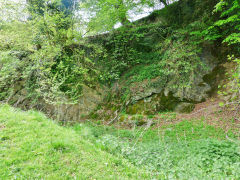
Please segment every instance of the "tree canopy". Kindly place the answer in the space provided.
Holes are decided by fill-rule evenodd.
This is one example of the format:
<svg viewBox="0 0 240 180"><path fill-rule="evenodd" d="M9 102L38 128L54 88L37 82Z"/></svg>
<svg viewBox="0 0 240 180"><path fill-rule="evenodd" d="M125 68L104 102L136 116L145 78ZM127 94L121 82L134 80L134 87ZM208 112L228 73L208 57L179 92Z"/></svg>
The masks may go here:
<svg viewBox="0 0 240 180"><path fill-rule="evenodd" d="M117 23L121 23L122 25L126 25L130 23L129 16L130 11L133 13L143 13L146 8L151 8L155 6L160 3L166 6L170 3L174 2L174 0L169 1L165 0L101 0L97 1L84 1L82 4L82 8L85 8L86 12L90 13L91 14L90 19L88 26L90 30L95 29L93 30L100 31L107 31L113 29L113 28Z"/></svg>

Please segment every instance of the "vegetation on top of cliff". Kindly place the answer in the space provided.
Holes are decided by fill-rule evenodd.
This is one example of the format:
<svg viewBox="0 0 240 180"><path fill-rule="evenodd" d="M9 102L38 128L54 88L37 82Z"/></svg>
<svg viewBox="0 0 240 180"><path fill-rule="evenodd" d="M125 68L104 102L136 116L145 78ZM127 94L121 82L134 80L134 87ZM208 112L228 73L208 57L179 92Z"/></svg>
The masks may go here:
<svg viewBox="0 0 240 180"><path fill-rule="evenodd" d="M181 0L169 4L170 1L157 1L166 7L153 13L149 16L136 22L130 22L129 11L143 11L145 7L153 7L157 2L152 0L140 1L120 1L116 0L79 2L73 0L69 5L61 0L49 1L45 0L39 1L31 0L21 8L28 11L29 15L26 19L8 19L14 6L8 7L8 2L2 5L6 8L0 11L5 14L6 19L1 19L0 50L1 57L0 61L1 73L0 95L1 99L14 104L19 102L11 98L21 90L24 89L22 93L29 101L37 101L42 97L46 102L56 104L67 103L76 103L82 95L83 87L87 86L98 89L99 84L111 86L121 78L125 90L131 84L160 77L172 88L185 90L192 86L200 74L205 75L208 65L201 56L203 47L215 49L221 47L218 42L228 42L238 57L239 49L231 44L238 44L239 36L239 5L238 1L229 2L219 1ZM86 10L85 7L91 7L90 21L84 22L84 17L80 16L79 10ZM84 37L94 32L98 33L109 30L108 34ZM123 26L117 29L112 29L117 22L121 22ZM80 27L86 27L86 23L89 28L84 33ZM16 2L11 1L16 7L20 6ZM210 42L214 42L214 47L209 47ZM212 15L216 3L216 13ZM123 92L122 97L128 96ZM220 52L218 56L225 56ZM227 30L231 27L231 31Z"/></svg>

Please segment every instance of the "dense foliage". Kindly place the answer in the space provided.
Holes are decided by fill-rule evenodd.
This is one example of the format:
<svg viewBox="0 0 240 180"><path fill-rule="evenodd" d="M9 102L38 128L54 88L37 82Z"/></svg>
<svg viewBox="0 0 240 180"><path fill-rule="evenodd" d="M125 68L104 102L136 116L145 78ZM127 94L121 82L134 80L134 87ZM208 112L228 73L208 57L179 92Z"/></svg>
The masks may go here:
<svg viewBox="0 0 240 180"><path fill-rule="evenodd" d="M82 8L89 14L88 31L89 32L93 32L97 33L101 32L105 32L113 29L115 26L120 24L125 26L131 24L130 22L132 21L130 16L139 15L139 14L143 14L146 9L155 7L155 6L159 5L159 3L164 5L165 6L166 6L170 3L174 2L176 0L139 0L135 1L129 0L103 0L97 1L91 0L89 1L83 1Z"/></svg>
<svg viewBox="0 0 240 180"><path fill-rule="evenodd" d="M237 104L239 104L240 90L239 92L240 82L240 59L239 61L240 53L240 2L237 0L229 1L221 0L215 7L214 13L220 13L220 19L216 21L216 22L203 32L205 35L205 39L210 40L214 40L221 39L222 43L227 43L232 49L232 54L228 55L228 60L232 61L236 63L236 67L232 70L231 74L230 81L229 83L224 85L225 90L223 91L219 91L220 94L225 95L230 95L230 98L228 100L235 102Z"/></svg>
<svg viewBox="0 0 240 180"><path fill-rule="evenodd" d="M197 1L181 1L170 4L164 1L116 1L112 0L106 1L94 1L82 2L57 0L53 1L42 0L42 1L29 0L27 4L20 9L27 9L30 14L27 21L22 22L16 19L12 22L9 14L9 21L1 21L1 75L1 99L7 99L15 95L17 90L13 82L23 83L28 93L27 97L44 97L45 101L57 103L62 102L78 100L82 94L83 86L96 87L98 83L109 85L120 79L128 86L133 83L160 77L167 82L171 81L174 88L189 88L195 80L199 72L205 72L207 67L200 58L202 44L206 41L216 40L220 38L229 44L239 44L239 1L228 2L222 1L216 5L215 13L221 13L219 19L217 14L210 18L213 7L217 2L212 2L210 8L205 8L207 2ZM113 28L116 23L121 22L123 26L106 34L84 38L83 30L79 30L79 26L83 20L78 15L78 10L86 10L87 6L91 12L87 33L99 33ZM146 7L152 7L159 2L165 4L166 8L154 12L146 19L131 23L128 16L129 11L141 12ZM13 2L9 7L5 4L5 10L0 12L11 13L8 9L21 6ZM234 46L238 53L238 46ZM205 41L201 38L205 35Z"/></svg>
<svg viewBox="0 0 240 180"><path fill-rule="evenodd" d="M230 1L230 2L223 0L221 0L216 6L214 11L215 13L219 12L221 13L220 18L220 20L218 20L203 33L205 33L209 35L205 38L208 40L215 40L219 38L220 38L224 39L222 43L227 43L230 45L234 44L239 45L240 39L240 25L239 27L240 19L240 2L236 0ZM239 49L239 46L235 47Z"/></svg>
<svg viewBox="0 0 240 180"><path fill-rule="evenodd" d="M82 39L81 34L75 30L75 24L77 19L74 17L73 13L69 14L65 10L59 11L57 4L61 1L42 1L48 5L44 6L44 4L40 7L32 2L40 2L38 1L31 1L29 8L32 18L24 23L20 22L16 22L2 24L1 33L1 65L2 63L1 74L2 82L1 87L3 94L0 96L5 97L13 96L16 92L15 86L13 82L20 82L24 83L26 89L29 90L28 96L37 97L42 96L47 101L51 102L68 101L68 98L75 100L81 95L83 83L85 85L94 86L93 82L98 72L95 70L92 58L98 56L98 53L92 50L86 55L86 51L90 49L95 49L95 46L87 45L82 42L83 45L75 43L76 39ZM7 68L11 66L11 70ZM10 61L7 59L13 59ZM38 9L33 9L37 7ZM9 74L14 74L13 76Z"/></svg>
<svg viewBox="0 0 240 180"><path fill-rule="evenodd" d="M137 166L145 168L151 172L152 178L157 177L161 179L189 179L194 178L199 179L204 179L239 178L239 148L238 144L224 140L226 134L220 129L216 129L212 126L206 125L204 121L200 122L194 122L185 121L174 125L159 128L154 130L142 128L131 130L118 130L112 127L97 126L93 124L82 125L77 125L73 128L80 134L83 134L86 139L90 140L99 147L104 150L115 155L121 155ZM232 137L231 133L227 134Z"/></svg>
<svg viewBox="0 0 240 180"><path fill-rule="evenodd" d="M16 94L17 89L13 82L24 85L29 98L44 97L45 101L57 103L78 100L82 94L83 86L96 87L99 82L105 85L110 85L117 80L127 81L125 86L148 79L160 77L167 82L171 79L174 88L186 88L191 86L199 72L206 72L206 65L200 60L201 48L204 41L201 36L205 35L205 40L214 40L221 38L230 44L239 44L239 29L238 25L239 7L238 0L231 3L223 1L217 4L215 12L222 12L220 18L216 16L210 17L214 6L217 2L211 2L209 8L205 8L207 2L186 0L173 3L162 1L116 1L112 0L104 1L86 1L80 2L72 0L68 2L61 0L50 1L46 0L39 1L29 0L27 5L21 6L21 11L18 9L17 13L27 9L30 15L27 20L22 22L10 17L12 7L20 7L16 2L4 4L5 8L0 12L9 14L9 21L1 21L1 80L1 99L9 99ZM147 7L152 7L158 3L164 3L166 8L154 12L146 19L131 23L128 16L130 11L141 12ZM84 38L83 30L78 30L84 20L77 12L89 7L90 16L87 32L91 34L112 30L105 34ZM119 22L125 25L115 30L111 29Z"/></svg>
<svg viewBox="0 0 240 180"><path fill-rule="evenodd" d="M69 100L77 100L81 94L84 86L95 87L97 80L109 84L120 78L123 73L129 69L139 64L151 64L158 63L155 68L160 68L167 73L167 60L172 53L165 56L166 61L160 61L162 57L160 48L163 49L172 43L171 40L166 41L165 47L160 45L170 31L160 25L146 26L136 26L131 28L123 27L113 33L105 40L93 44L83 39L81 32L77 30L78 21L81 21L76 15L76 6L77 2L73 1L69 4L59 0L51 1L33 1L28 1L27 8L30 14L27 21L22 22L18 21L6 21L2 23L1 32L1 67L1 76L2 80L1 89L1 99L9 99L16 94L19 88L12 82L20 82L16 84L24 84L25 88L28 92L27 95L29 98L34 97L36 101L39 96L43 97L45 101L54 103L65 102ZM116 5L120 12L114 12L119 15L113 24L124 19L125 13L136 5L130 0L128 7L125 11L121 5ZM102 4L96 4L100 10L111 15L105 8L111 8L105 2L98 2ZM14 3L9 7L5 4L6 10L21 5ZM179 64L178 70L188 73L194 69L190 70L182 69ZM160 41L152 43L152 39L157 37ZM158 72L153 76L159 76L163 72ZM192 62L186 68L191 69ZM153 75L146 77L142 77L142 79L152 77ZM105 14L97 17L107 17ZM190 53L183 56L192 56ZM140 2L143 5L148 2ZM176 57L173 61L178 61ZM161 31L159 35L156 32ZM100 20L103 23L107 22Z"/></svg>
<svg viewBox="0 0 240 180"><path fill-rule="evenodd" d="M6 106L0 106L0 179L46 179L83 179L110 179L118 177L125 179L240 179L240 164L239 143L237 135L231 132L231 126L225 128L228 132L208 124L209 120L199 116L197 121L184 119L185 115L179 119L169 117L161 112L174 109L177 105L186 104L192 109L195 103L203 100L187 99L191 88L195 86L194 93L199 98L203 87L207 94L213 94L214 87L223 71L217 72L229 59L233 64L230 75L230 81L224 83L220 94L230 95L230 103L240 104L240 0L178 0L81 0L26 0L0 0L0 101L28 109L37 109L49 113L53 108L59 116L69 111L74 117L91 118L91 123L79 124L69 127L62 127L50 121L40 113L32 112L23 112ZM140 105L153 104L156 111L149 111L148 116L143 114L128 115L127 105L133 105L134 101L139 101ZM94 101L101 95L104 101L85 114L79 110L82 104L87 110L92 104L85 104L84 100ZM144 14L146 9L154 9L158 5L163 8L152 12L149 16L133 22L130 16ZM116 122L117 127L126 126L132 130L123 130L108 126L102 126L110 119L108 125ZM186 94L181 99L172 95L176 93ZM175 105L172 107L161 107L163 103ZM231 117L231 121L238 123L240 119ZM137 91L139 98L130 98ZM154 117L153 113L161 110L159 116ZM102 119L97 119L101 113L105 114ZM221 123L226 120L220 118L217 122ZM151 103L155 97L158 104ZM87 92L93 90L98 93ZM69 120L64 119L63 124Z"/></svg>

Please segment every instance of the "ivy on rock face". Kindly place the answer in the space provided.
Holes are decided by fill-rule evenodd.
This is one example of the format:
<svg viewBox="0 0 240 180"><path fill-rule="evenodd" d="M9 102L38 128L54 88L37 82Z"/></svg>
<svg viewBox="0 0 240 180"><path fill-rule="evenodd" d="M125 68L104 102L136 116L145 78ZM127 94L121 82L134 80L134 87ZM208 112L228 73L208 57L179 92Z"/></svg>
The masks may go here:
<svg viewBox="0 0 240 180"><path fill-rule="evenodd" d="M216 11L222 10L222 14L218 21L214 24L206 31L202 32L209 22L213 22L212 18L206 21L210 11L214 7L202 8L208 2L192 1L186 0L167 5L167 7L154 13L145 19L130 23L128 19L128 14L129 10L146 6L151 8L155 2L149 0L140 2L130 1L109 0L105 1L94 1L85 2L56 0L52 1L44 0L41 1L29 0L27 8L32 17L24 22L19 21L12 23L9 21L2 23L0 37L1 41L0 48L3 59L7 57L16 58L22 62L19 64L25 64L27 68L21 72L19 66L15 69L20 77L25 80L29 91L39 96L43 96L46 101L57 102L63 102L69 99L77 101L82 94L83 87L88 86L94 88L99 84L110 85L118 81L124 86L160 77L168 84L170 80L173 88L183 88L190 87L198 77L198 74L206 71L206 63L200 59L202 43L206 42L201 36L208 31L211 39L216 39L218 36L231 44L238 44L238 25L239 7L237 1L229 2L221 1L216 7ZM78 4L82 5L78 9L83 9L87 7L97 7L90 10L97 13L90 18L89 26L94 26L90 33L96 32L98 35L90 37L86 37L81 33L79 25L83 20L78 18L76 14ZM27 55L23 58L19 58L11 53L7 53L12 50L21 51L25 51ZM12 79L8 71L1 71L3 79ZM123 26L118 29L112 30L113 26L118 22L122 22ZM5 62L0 60L3 67L7 67L13 61ZM222 34L214 34L219 28L223 30ZM224 28L232 26L230 33ZM102 34L98 33L111 29L112 31ZM66 11L71 9L71 14ZM13 30L18 25L17 31ZM177 17L175 12L179 12ZM193 18L191 15L194 10ZM111 21L108 19L112 17ZM7 87L2 86L3 89Z"/></svg>
<svg viewBox="0 0 240 180"><path fill-rule="evenodd" d="M66 14L66 11L59 11L59 7L61 6L61 1L29 1L30 5L31 5L29 10L32 16L29 20L23 23L19 22L13 23L6 22L3 27L0 37L3 43L0 46L1 54L0 63L2 64L1 73L1 77L4 81L8 79L9 82L20 81L26 84L20 87L28 90L28 96L32 98L41 97L46 101L50 103L56 103L72 101L77 101L82 94L83 85L92 87L96 84L95 81L97 78L98 70L94 67L93 59L100 53L99 48L90 44L81 45L76 43L76 39L79 39L84 44L83 36L74 28L77 21L72 14ZM14 83L6 86L3 82L0 87L3 91L3 99L7 99L17 93ZM16 56L11 52L12 50L19 51L24 51L27 55L23 58ZM13 63L15 64L15 69L11 72L3 70L9 66ZM13 58L17 58L16 62L9 61L5 61L6 57ZM14 26L18 26L17 30L14 30ZM91 49L91 53L87 53L88 49ZM15 74L19 78L15 80ZM11 94L5 92L11 90ZM14 71L14 76L10 75ZM24 69L20 68L25 65ZM40 3L40 5L35 3Z"/></svg>

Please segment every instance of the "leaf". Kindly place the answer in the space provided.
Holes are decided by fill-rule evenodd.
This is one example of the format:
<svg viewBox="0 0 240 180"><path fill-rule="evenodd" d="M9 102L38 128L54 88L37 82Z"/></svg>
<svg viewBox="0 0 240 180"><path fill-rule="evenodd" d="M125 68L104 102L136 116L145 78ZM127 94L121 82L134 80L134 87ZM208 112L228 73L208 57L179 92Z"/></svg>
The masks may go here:
<svg viewBox="0 0 240 180"><path fill-rule="evenodd" d="M225 103L224 102L220 102L219 105L220 107L224 107L225 105Z"/></svg>

